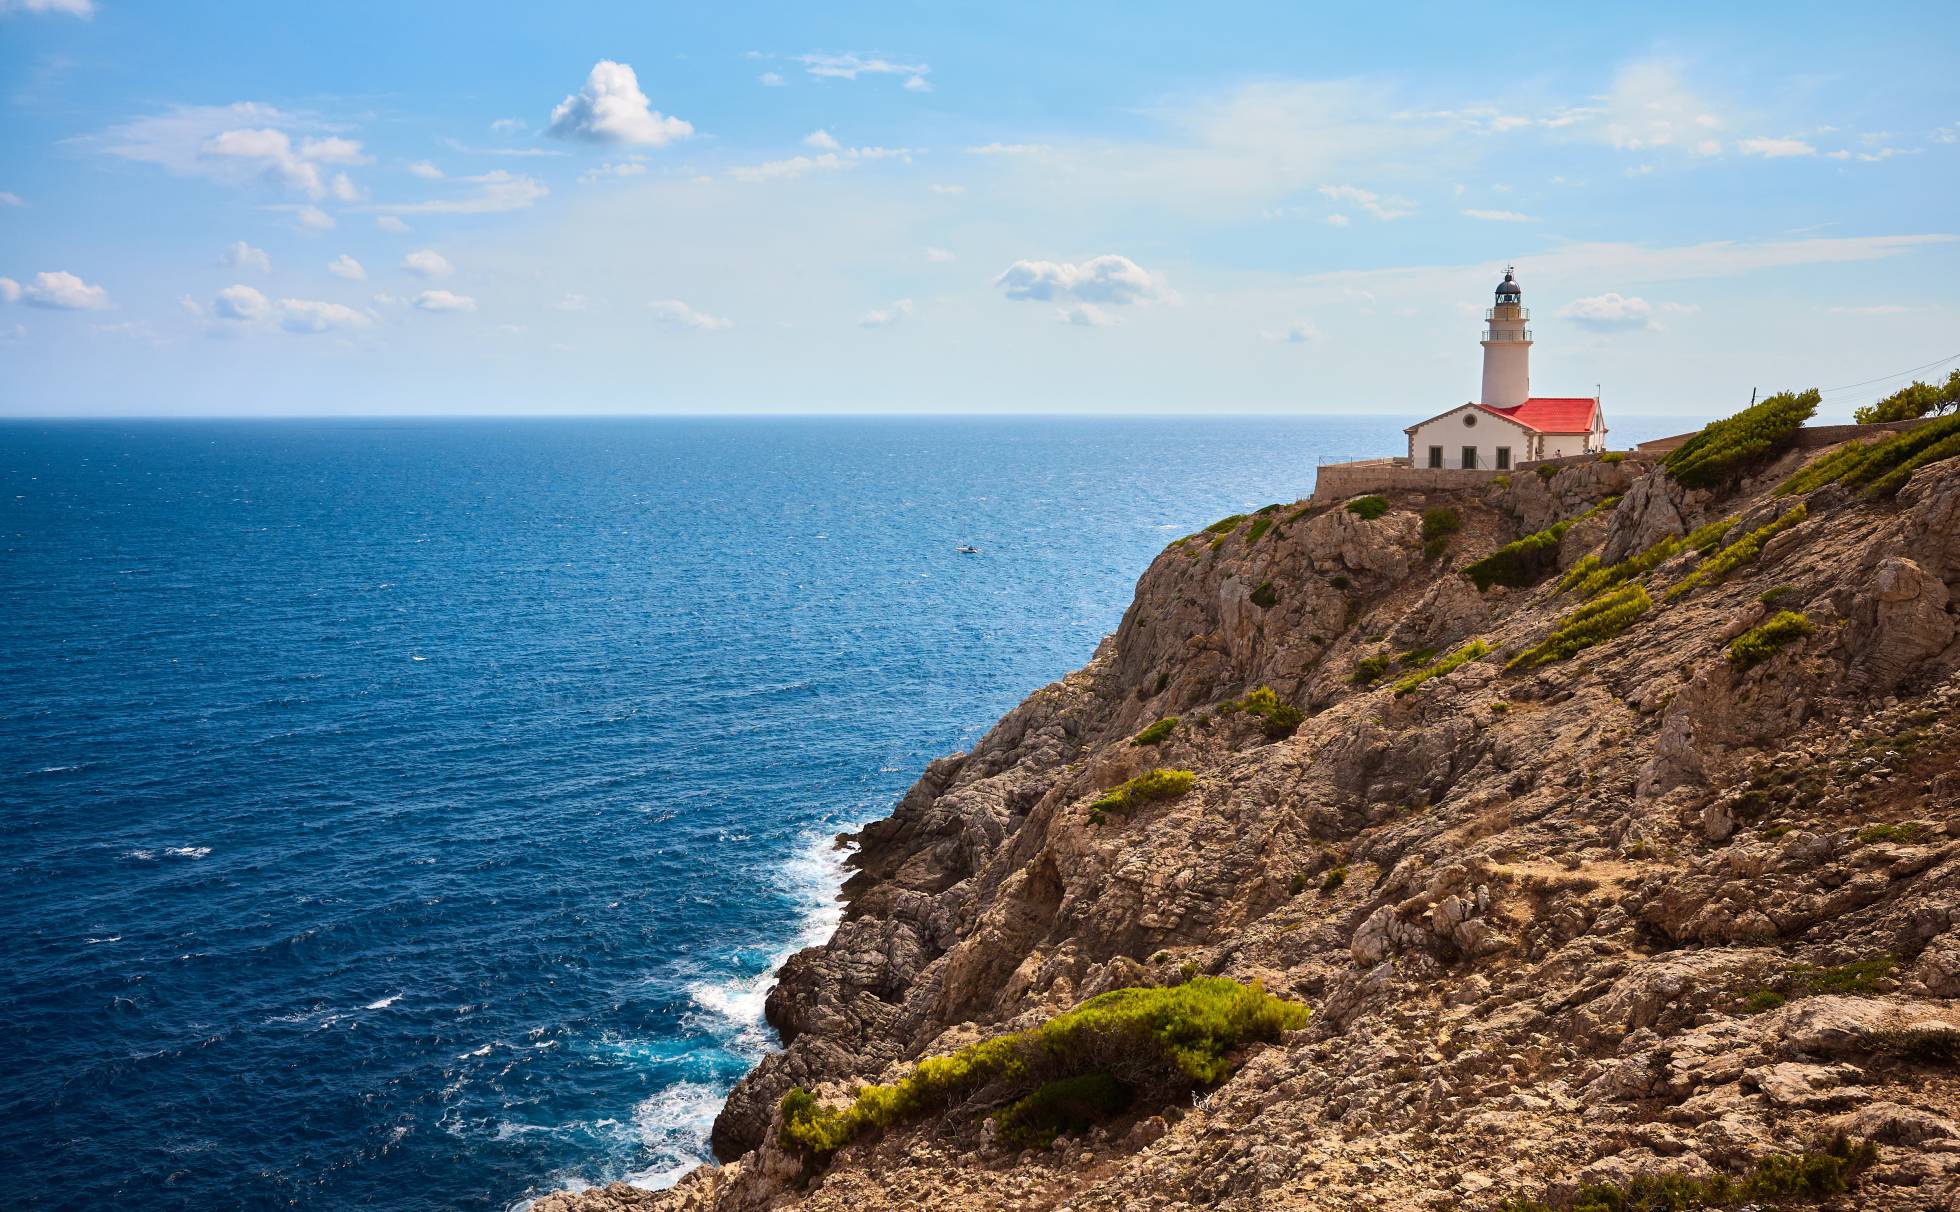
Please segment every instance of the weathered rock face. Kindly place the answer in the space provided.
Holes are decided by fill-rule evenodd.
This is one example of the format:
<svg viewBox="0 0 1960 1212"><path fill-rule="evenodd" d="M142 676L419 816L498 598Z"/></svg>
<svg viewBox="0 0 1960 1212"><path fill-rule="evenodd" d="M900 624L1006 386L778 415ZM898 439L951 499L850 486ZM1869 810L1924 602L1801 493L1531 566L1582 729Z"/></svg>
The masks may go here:
<svg viewBox="0 0 1960 1212"><path fill-rule="evenodd" d="M1812 493L1809 521L1722 581L1668 597L1700 557L1677 556L1647 577L1654 608L1621 636L1528 673L1503 667L1580 603L1551 584L1479 594L1455 569L1505 541L1624 491L1617 510L1567 537L1610 562L1715 517L1774 518L1791 504L1755 488L1712 500L1630 465L1586 465L1489 493L1399 500L1385 517L1285 508L1173 544L1151 564L1120 627L1082 670L1034 694L965 754L935 762L889 818L862 829L836 937L788 962L767 1007L786 1044L741 1082L714 1128L720 1165L659 1194L619 1187L541 1201L538 1212L769 1209L1494 1209L1502 1199L1654 1173L1728 1173L1845 1130L1880 1146L1855 1206L1906 1212L1960 1201L1960 929L1960 666L1952 605L1960 460L1924 471L1897 503ZM1194 971L1254 980L1315 1007L1309 1028L1256 1050L1198 1106L1143 1106L1045 1152L1006 1153L980 1101L850 1144L811 1182L777 1142L780 1097L794 1084L840 1103L853 1083L896 1079L917 1059L1030 1025L1109 988L1173 982ZM1196 772L1191 793L1093 823L1085 805L1107 786L1159 765ZM1745 669L1727 657L1728 642L1766 617L1773 606L1807 614L1813 632ZM1295 734L1275 739L1228 702L1263 684L1310 712ZM1425 559L1418 515L1446 503L1462 522L1445 555ZM1493 654L1412 687L1394 683L1474 637ZM1175 714L1180 724L1158 745L1131 744L1142 725Z"/></svg>

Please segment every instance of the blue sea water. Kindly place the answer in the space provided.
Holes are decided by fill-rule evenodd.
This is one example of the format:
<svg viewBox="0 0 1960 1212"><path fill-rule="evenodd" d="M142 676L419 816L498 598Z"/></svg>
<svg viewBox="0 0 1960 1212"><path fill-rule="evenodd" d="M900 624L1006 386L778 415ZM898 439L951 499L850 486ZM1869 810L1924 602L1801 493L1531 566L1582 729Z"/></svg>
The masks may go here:
<svg viewBox="0 0 1960 1212"><path fill-rule="evenodd" d="M28 1208L139 1199L145 1208L505 1209L562 1186L624 1178L655 1185L705 1156L705 1132L724 1092L772 1043L759 1011L773 965L828 932L838 868L832 835L884 813L930 758L965 745L1028 691L1084 662L1127 604L1135 578L1164 543L1225 514L1310 492L1317 457L1396 451L1403 419L832 419L5 423L0 439L0 1180Z"/></svg>

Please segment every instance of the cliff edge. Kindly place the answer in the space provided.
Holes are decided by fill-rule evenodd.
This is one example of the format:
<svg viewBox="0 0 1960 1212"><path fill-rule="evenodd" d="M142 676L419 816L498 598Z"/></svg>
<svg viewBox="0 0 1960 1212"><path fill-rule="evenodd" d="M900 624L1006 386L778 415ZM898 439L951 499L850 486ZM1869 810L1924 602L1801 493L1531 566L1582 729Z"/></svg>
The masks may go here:
<svg viewBox="0 0 1960 1212"><path fill-rule="evenodd" d="M1923 465L1892 495L1874 496L1822 475L1831 451L1793 451L1699 490L1638 459L1595 460L1469 492L1396 495L1323 507L1277 506L1172 543L1141 577L1132 606L1086 667L1031 695L968 752L935 761L890 815L858 833L844 920L829 942L790 959L766 1005L785 1046L742 1080L714 1126L716 1165L661 1193L618 1187L540 1200L537 1212L742 1209L1486 1209L1569 1205L1582 1186L1749 1178L1831 1157L1856 1157L1798 1194L1816 1207L1913 1210L1960 1207L1960 504L1960 458ZM919 1060L1033 1026L1115 988L1172 985L1198 974L1231 977L1312 1007L1306 1027L1243 1050L1224 1082L1164 1105L1135 1105L1041 1149L1005 1146L984 1100L957 1101L854 1139L818 1162L784 1143L782 1099L794 1087L841 1107L854 1086L903 1078ZM1099 796L1155 769L1191 771L1189 790L1119 804Z"/></svg>

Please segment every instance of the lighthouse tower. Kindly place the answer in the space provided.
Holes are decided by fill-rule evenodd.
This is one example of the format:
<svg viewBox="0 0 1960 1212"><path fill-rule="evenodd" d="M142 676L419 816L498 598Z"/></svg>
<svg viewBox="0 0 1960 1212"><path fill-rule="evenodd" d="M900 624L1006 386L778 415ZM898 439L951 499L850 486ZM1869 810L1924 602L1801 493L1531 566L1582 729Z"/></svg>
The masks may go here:
<svg viewBox="0 0 1960 1212"><path fill-rule="evenodd" d="M1496 289L1494 306L1486 312L1487 327L1481 343L1484 352L1481 403L1496 408L1513 408L1525 403L1530 396L1528 362L1532 333L1526 326L1528 314L1521 304L1521 290L1513 275L1513 267L1507 266L1503 280Z"/></svg>

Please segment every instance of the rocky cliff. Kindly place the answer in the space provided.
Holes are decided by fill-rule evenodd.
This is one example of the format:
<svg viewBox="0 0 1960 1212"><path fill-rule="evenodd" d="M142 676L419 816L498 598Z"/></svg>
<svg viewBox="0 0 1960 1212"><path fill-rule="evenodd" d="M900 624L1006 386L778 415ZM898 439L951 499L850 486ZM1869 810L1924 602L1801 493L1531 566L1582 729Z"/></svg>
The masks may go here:
<svg viewBox="0 0 1960 1212"><path fill-rule="evenodd" d="M1725 490L1691 492L1637 461L1590 463L1472 493L1392 496L1387 507L1274 508L1171 544L1143 574L1132 606L1086 667L1030 696L968 752L934 762L891 815L857 835L846 917L829 943L793 957L767 1003L785 1046L740 1083L714 1127L718 1165L658 1194L618 1188L542 1200L539 1212L640 1209L1129 1208L1493 1209L1514 1198L1562 1206L1581 1183L1732 1174L1845 1137L1877 1147L1850 1195L1817 1195L1830 1208L1935 1209L1960 1200L1960 640L1960 458L1922 468L1896 497L1874 500L1836 485L1777 497L1775 487L1820 452L1792 453ZM1168 1106L1141 1106L1041 1151L1003 1149L976 1108L956 1105L859 1139L816 1168L779 1143L781 1097L796 1085L838 1104L853 1085L903 1076L917 1060L1039 1022L1112 988L1175 983L1197 972L1253 981L1314 1008L1308 1027L1249 1050L1226 1082ZM1105 790L1159 766L1196 773L1188 793L1105 815L1087 808ZM1541 561L1481 591L1459 569L1534 531ZM1260 686L1304 719L1243 708ZM1177 717L1155 744L1132 743L1142 728Z"/></svg>

